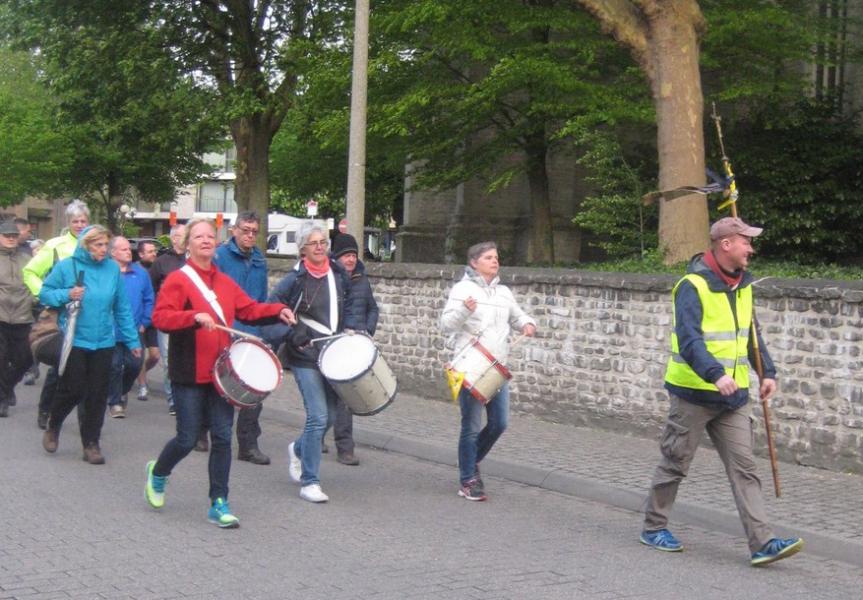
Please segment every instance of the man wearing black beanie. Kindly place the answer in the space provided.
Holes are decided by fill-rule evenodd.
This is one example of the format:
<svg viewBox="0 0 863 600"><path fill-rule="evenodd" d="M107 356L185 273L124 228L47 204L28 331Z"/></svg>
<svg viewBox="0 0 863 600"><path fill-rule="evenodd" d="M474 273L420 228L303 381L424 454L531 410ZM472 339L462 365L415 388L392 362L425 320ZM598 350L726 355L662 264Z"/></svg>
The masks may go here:
<svg viewBox="0 0 863 600"><path fill-rule="evenodd" d="M349 274L351 281L351 296L354 303L359 330L365 330L371 337L375 333L379 312L370 284L366 275L364 265L359 258L359 248L356 240L351 234L339 234L333 241L331 258L337 260ZM358 465L359 461L354 454L354 443L352 435L352 412L340 398L336 405L336 419L333 427L339 462L348 465Z"/></svg>

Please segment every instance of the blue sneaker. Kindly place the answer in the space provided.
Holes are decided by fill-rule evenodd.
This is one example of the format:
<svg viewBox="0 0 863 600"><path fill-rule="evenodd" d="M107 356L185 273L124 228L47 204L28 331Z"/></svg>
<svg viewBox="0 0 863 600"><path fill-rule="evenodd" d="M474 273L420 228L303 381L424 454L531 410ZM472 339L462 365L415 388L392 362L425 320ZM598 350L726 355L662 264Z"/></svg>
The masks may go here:
<svg viewBox="0 0 863 600"><path fill-rule="evenodd" d="M152 507L158 509L164 507L164 495L165 487L168 478L165 476L155 476L152 471L157 461L153 460L148 462L145 467L146 478L145 489L145 495L148 502Z"/></svg>
<svg viewBox="0 0 863 600"><path fill-rule="evenodd" d="M221 528L235 528L239 527L239 519L232 514L228 502L222 498L216 498L213 502L208 512L208 520Z"/></svg>
<svg viewBox="0 0 863 600"><path fill-rule="evenodd" d="M644 544L665 552L679 552L683 550L683 545L673 535L668 529L661 529L656 531L643 531L640 536L640 542Z"/></svg>
<svg viewBox="0 0 863 600"><path fill-rule="evenodd" d="M758 551L751 555L751 566L762 566L791 556L802 550L804 543L802 538L797 537L788 539L777 538L773 538Z"/></svg>

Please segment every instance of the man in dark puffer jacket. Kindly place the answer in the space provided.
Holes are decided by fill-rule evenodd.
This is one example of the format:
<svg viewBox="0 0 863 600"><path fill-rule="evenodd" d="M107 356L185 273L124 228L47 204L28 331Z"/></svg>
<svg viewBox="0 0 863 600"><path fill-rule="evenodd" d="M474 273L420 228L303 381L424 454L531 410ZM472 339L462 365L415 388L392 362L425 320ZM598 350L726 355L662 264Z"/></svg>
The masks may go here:
<svg viewBox="0 0 863 600"><path fill-rule="evenodd" d="M351 282L351 294L359 331L365 331L372 337L375 332L379 314L379 310L366 274L364 264L358 259L358 246L355 238L349 234L341 234L334 238L331 258L337 260L349 274ZM336 406L336 418L333 428L339 463L347 465L358 465L359 461L354 454L354 443L352 435L352 412L340 398Z"/></svg>

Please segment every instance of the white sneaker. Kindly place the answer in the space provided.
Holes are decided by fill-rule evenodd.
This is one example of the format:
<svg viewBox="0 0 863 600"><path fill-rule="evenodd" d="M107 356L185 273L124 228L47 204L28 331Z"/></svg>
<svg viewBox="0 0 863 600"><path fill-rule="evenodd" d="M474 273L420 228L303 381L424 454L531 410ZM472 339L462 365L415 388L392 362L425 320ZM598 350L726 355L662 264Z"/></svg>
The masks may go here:
<svg viewBox="0 0 863 600"><path fill-rule="evenodd" d="M302 476L302 466L300 458L296 455L294 450L295 444L293 441L288 447L289 461L289 474L291 479L296 483L300 483ZM320 491L319 485L318 490Z"/></svg>
<svg viewBox="0 0 863 600"><path fill-rule="evenodd" d="M125 411L122 405L118 404L116 405L112 405L109 409L109 414L111 418L125 418Z"/></svg>
<svg viewBox="0 0 863 600"><path fill-rule="evenodd" d="M329 499L327 495L323 493L319 484L310 484L301 488L300 493L301 498L310 502L319 503L327 502Z"/></svg>
<svg viewBox="0 0 863 600"><path fill-rule="evenodd" d="M141 385L140 387L139 385L138 393L137 397L139 401L147 401L148 397L148 389L146 385Z"/></svg>

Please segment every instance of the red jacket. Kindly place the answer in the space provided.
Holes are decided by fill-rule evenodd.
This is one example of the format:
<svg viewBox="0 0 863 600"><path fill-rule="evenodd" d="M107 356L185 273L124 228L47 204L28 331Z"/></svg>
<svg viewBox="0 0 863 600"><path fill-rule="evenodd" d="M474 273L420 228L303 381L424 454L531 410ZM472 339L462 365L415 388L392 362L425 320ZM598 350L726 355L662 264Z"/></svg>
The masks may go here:
<svg viewBox="0 0 863 600"><path fill-rule="evenodd" d="M170 334L168 363L170 381L183 384L202 384L211 383L214 364L219 355L231 342L229 334L221 330L208 331L197 324L194 319L195 314L204 312L212 316L217 323L222 322L195 285L183 271L174 271L167 276L160 289L152 316L153 325L158 329ZM279 303L259 303L249 298L231 278L221 272L213 265L209 271L203 271L190 261L186 263L196 270L206 285L214 291L224 314L227 326L232 328L235 317L245 322L259 322L256 324L270 324L277 321L280 312L285 306Z"/></svg>

